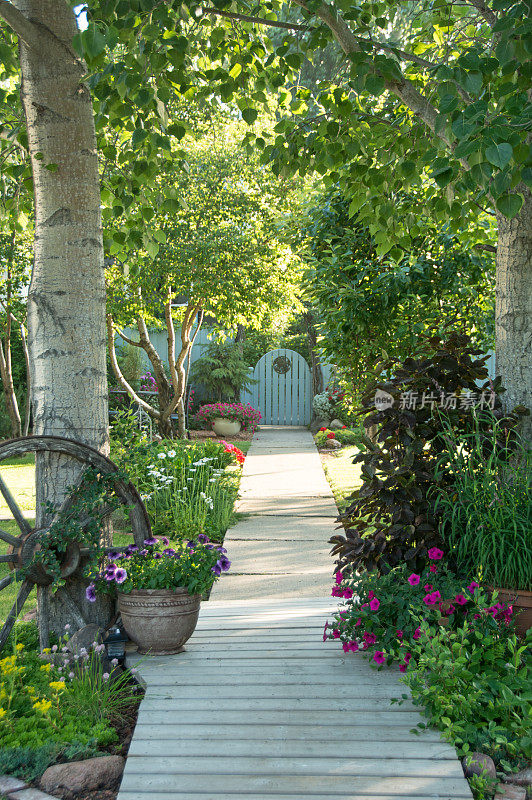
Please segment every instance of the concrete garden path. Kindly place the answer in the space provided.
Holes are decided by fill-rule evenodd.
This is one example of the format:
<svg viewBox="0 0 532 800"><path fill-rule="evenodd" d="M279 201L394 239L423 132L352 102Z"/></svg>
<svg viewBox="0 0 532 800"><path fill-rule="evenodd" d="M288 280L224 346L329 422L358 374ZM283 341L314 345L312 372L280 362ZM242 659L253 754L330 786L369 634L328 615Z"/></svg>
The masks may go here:
<svg viewBox="0 0 532 800"><path fill-rule="evenodd" d="M416 737L410 730L422 719L411 703L392 707L390 700L406 691L391 671L374 672L359 655L344 655L336 643L322 641L323 625L336 606L330 595L332 564L327 543L337 511L310 434L306 429L268 428L259 430L245 461L239 510L249 515L227 533L226 542L233 570L215 586L210 601L202 606L198 628L181 656L145 658L138 666L147 687L129 753L118 800L397 800L464 800L472 796L453 749L431 731Z"/></svg>

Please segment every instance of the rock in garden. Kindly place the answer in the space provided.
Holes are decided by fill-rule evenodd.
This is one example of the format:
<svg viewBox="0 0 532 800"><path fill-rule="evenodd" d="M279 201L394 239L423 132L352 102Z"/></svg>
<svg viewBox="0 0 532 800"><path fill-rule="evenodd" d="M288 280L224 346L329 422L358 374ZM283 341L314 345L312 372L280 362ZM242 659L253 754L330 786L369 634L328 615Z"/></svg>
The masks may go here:
<svg viewBox="0 0 532 800"><path fill-rule="evenodd" d="M524 769L519 772L506 775L503 779L504 781L509 783L514 784L525 787L532 786L532 766Z"/></svg>
<svg viewBox="0 0 532 800"><path fill-rule="evenodd" d="M310 430L314 436L321 428L328 428L329 424L329 420L322 418L316 418L311 422L310 426Z"/></svg>
<svg viewBox="0 0 532 800"><path fill-rule="evenodd" d="M526 789L523 787L507 783L500 783L497 788L494 798L494 800L526 800Z"/></svg>
<svg viewBox="0 0 532 800"><path fill-rule="evenodd" d="M338 419L335 419L330 422L329 426L328 426L330 430L339 430L343 428L344 427L344 423Z"/></svg>
<svg viewBox="0 0 532 800"><path fill-rule="evenodd" d="M494 779L497 777L495 764L491 758L485 754L477 752L473 752L462 760L462 764L465 776L470 778L474 775L478 776L482 774Z"/></svg>
<svg viewBox="0 0 532 800"><path fill-rule="evenodd" d="M103 631L101 627L93 623L82 628L72 635L66 646L68 651L76 655L81 655L81 651L84 649L88 652L91 648L93 642L101 643L103 638Z"/></svg>
<svg viewBox="0 0 532 800"><path fill-rule="evenodd" d="M328 449L338 449L342 447L341 443L336 439L327 439L324 444L323 446Z"/></svg>
<svg viewBox="0 0 532 800"><path fill-rule="evenodd" d="M45 771L40 781L40 786L44 791L53 793L67 800L78 793L92 791L99 789L113 789L118 785L124 768L125 760L119 755L110 755L79 761L53 765Z"/></svg>
<svg viewBox="0 0 532 800"><path fill-rule="evenodd" d="M12 777L8 775L0 775L0 795L8 794L8 793L23 789L26 787L26 783L18 778Z"/></svg>

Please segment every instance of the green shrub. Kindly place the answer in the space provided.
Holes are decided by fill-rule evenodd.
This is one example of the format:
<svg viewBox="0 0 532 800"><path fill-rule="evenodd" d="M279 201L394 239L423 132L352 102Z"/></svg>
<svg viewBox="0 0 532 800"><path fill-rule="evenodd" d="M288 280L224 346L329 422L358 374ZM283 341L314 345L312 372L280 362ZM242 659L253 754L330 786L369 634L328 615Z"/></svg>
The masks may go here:
<svg viewBox="0 0 532 800"><path fill-rule="evenodd" d="M8 747L0 750L0 774L8 774L28 782L33 781L44 773L49 766L59 761L80 760L90 758L98 755L99 751L95 744L94 740L84 743L74 742L65 747L55 744L48 743L36 748L24 747Z"/></svg>
<svg viewBox="0 0 532 800"><path fill-rule="evenodd" d="M334 438L339 441L342 445L347 446L358 445L361 441L361 432L355 429L346 428L333 431L327 429L318 431L315 436L315 442L318 447L324 447L328 437L328 434L334 433Z"/></svg>
<svg viewBox="0 0 532 800"><path fill-rule="evenodd" d="M461 756L474 751L486 752L507 772L522 760L526 763L532 756L532 716L531 712L532 660L532 631L522 643L504 630L488 632L466 623L451 631L422 623L422 638L412 644L412 657L409 668L402 679L410 689L414 704L422 706L430 725L440 730L445 738L455 746Z"/></svg>
<svg viewBox="0 0 532 800"><path fill-rule="evenodd" d="M459 438L448 425L444 425L446 449L438 461L436 476L444 472L452 476L452 493L437 486L434 491L435 507L440 512L442 533L451 556L459 567L470 574L479 575L485 583L502 588L532 590L532 454L528 454L515 435L507 439L500 422L490 420L493 434L489 437L479 428Z"/></svg>
<svg viewBox="0 0 532 800"><path fill-rule="evenodd" d="M256 382L250 375L249 364L244 358L237 344L230 342L212 342L205 347L201 357L192 364L190 376L195 382L203 385L209 394L213 394L220 403L223 398L230 400L238 397L241 391Z"/></svg>

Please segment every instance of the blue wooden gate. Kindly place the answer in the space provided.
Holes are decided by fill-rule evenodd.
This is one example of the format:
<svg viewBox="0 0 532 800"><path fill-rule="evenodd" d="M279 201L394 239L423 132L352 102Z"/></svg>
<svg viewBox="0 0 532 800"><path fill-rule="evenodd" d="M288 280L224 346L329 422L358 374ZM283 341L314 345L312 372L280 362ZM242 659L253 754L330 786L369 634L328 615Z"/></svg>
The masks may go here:
<svg viewBox="0 0 532 800"><path fill-rule="evenodd" d="M288 349L275 349L262 356L252 372L252 376L257 382L240 394L242 402L249 403L260 411L262 416L262 425L308 425L311 421L312 387L311 371L304 358L296 352Z"/></svg>

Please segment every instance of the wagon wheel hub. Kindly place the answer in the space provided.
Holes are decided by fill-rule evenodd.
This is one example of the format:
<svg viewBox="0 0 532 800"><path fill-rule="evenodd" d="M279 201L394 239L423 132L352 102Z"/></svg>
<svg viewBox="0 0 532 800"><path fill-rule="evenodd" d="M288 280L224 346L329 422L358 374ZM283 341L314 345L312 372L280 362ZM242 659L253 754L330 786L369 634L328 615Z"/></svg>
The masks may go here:
<svg viewBox="0 0 532 800"><path fill-rule="evenodd" d="M34 529L27 533L20 536L18 545L10 544L8 548L8 555L12 555L12 560L8 562L9 570L22 570L26 578L40 586L50 585L53 581L53 576L48 573L44 564L34 558L40 550L42 537L48 532L48 528ZM60 560L60 567L61 577L65 578L73 574L80 564L81 558L81 551L78 543L69 543Z"/></svg>

